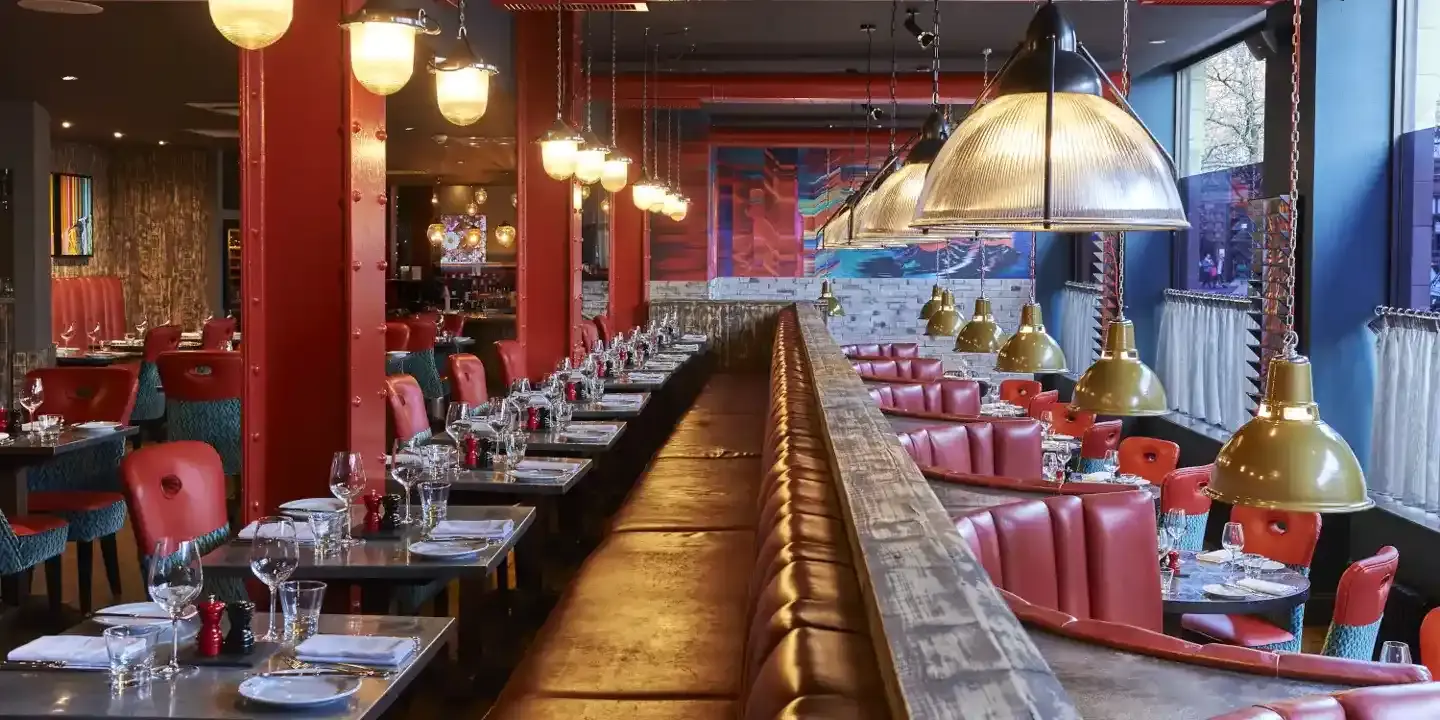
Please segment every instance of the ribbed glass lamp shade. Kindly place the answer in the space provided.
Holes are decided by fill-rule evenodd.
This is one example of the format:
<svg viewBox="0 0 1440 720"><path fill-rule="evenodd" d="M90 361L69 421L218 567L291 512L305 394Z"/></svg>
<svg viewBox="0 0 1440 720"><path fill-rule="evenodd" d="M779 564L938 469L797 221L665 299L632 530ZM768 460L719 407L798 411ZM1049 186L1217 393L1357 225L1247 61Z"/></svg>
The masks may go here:
<svg viewBox="0 0 1440 720"><path fill-rule="evenodd" d="M578 152L583 136L558 117L555 122L540 139L543 169L550 178L557 180L568 180L574 175Z"/></svg>
<svg viewBox="0 0 1440 720"><path fill-rule="evenodd" d="M1063 352L1055 339L1046 332L1040 306L1035 303L1028 303L1022 307L1021 324L999 350L995 369L1002 372L1027 373L1035 374L1046 373L1061 373L1067 369Z"/></svg>
<svg viewBox="0 0 1440 720"><path fill-rule="evenodd" d="M257 50L273 44L286 32L293 19L293 0L208 0L209 12L215 26L226 39L238 47L249 50Z"/></svg>
<svg viewBox="0 0 1440 720"><path fill-rule="evenodd" d="M1231 436L1215 459L1207 494L1229 504L1303 512L1339 513L1361 511L1373 506L1359 462L1346 441L1320 418L1314 399L1311 365L1304 356L1293 355L1270 360L1265 395L1253 418Z"/></svg>
<svg viewBox="0 0 1440 720"><path fill-rule="evenodd" d="M824 228L823 239L825 249L839 249L844 247L851 239L849 234L851 209L847 205L834 214Z"/></svg>
<svg viewBox="0 0 1440 720"><path fill-rule="evenodd" d="M1108 416L1155 416L1168 414L1169 410L1165 391L1157 375L1139 359L1134 340L1134 326L1131 321L1120 319L1108 324L1105 341L1100 356L1082 375L1074 388L1072 405L1080 409Z"/></svg>
<svg viewBox="0 0 1440 720"><path fill-rule="evenodd" d="M606 190L612 193L618 192L628 185L628 174L632 161L629 157L622 154L618 151L614 151L606 159L603 166L600 179L601 186Z"/></svg>
<svg viewBox="0 0 1440 720"><path fill-rule="evenodd" d="M915 215L915 211L930 163L910 163L901 166L864 199L857 208L855 234L857 238L897 238L930 239L930 232L910 227Z"/></svg>
<svg viewBox="0 0 1440 720"><path fill-rule="evenodd" d="M437 107L445 119L455 125L466 126L477 122L485 113L488 108L490 78L495 72L493 68L488 69L474 66L468 66L452 70L437 70L435 75Z"/></svg>
<svg viewBox="0 0 1440 720"><path fill-rule="evenodd" d="M419 28L413 25L393 22L357 22L344 25L349 31L351 68L356 78L367 90L378 95L391 95L406 85L413 74L416 38Z"/></svg>
<svg viewBox="0 0 1440 720"><path fill-rule="evenodd" d="M930 337L953 336L957 334L963 322L963 318L958 312L954 303L953 294L948 290L943 292L941 307L928 319L925 334Z"/></svg>
<svg viewBox="0 0 1440 720"><path fill-rule="evenodd" d="M648 211L658 200L663 202L664 192L664 187L650 178L645 178L632 186L632 201L637 208L643 211Z"/></svg>
<svg viewBox="0 0 1440 720"><path fill-rule="evenodd" d="M993 354L999 351L1003 343L1003 332L994 317L989 299L979 296L976 300L973 317L958 331L954 351L959 352Z"/></svg>
<svg viewBox="0 0 1440 720"><path fill-rule="evenodd" d="M681 195L675 195L666 201L663 211L663 213L673 221L678 222L684 220L688 213L688 198Z"/></svg>
<svg viewBox="0 0 1440 720"><path fill-rule="evenodd" d="M1001 96L977 109L955 130L928 171L913 221L915 227L959 229L970 228L1064 232L1138 230L1175 230L1189 227L1169 165L1143 126L1120 108L1096 94L1057 92L1054 97L1054 133L1052 151L1052 203L1047 217L1045 202L1046 92L1030 92Z"/></svg>
<svg viewBox="0 0 1440 720"><path fill-rule="evenodd" d="M940 286L937 284L932 286L932 293L930 299L923 305L918 319L927 320L943 306L943 293Z"/></svg>

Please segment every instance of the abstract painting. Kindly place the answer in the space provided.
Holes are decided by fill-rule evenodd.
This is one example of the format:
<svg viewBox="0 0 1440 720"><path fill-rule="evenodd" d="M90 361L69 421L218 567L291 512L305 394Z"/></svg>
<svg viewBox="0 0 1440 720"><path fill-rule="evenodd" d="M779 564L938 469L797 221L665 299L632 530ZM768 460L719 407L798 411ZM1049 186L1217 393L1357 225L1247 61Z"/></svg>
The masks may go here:
<svg viewBox="0 0 1440 720"><path fill-rule="evenodd" d="M94 254L94 223L92 177L65 173L53 173L51 179L50 212L53 255L63 257L88 257Z"/></svg>

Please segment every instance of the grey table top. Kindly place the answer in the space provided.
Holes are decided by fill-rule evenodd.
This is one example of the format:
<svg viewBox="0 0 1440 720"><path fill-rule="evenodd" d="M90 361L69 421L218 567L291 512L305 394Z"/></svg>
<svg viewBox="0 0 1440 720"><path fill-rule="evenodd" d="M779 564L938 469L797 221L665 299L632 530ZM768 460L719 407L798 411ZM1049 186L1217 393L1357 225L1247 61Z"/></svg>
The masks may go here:
<svg viewBox="0 0 1440 720"><path fill-rule="evenodd" d="M120 437L127 437L138 433L138 426L124 426L112 432L88 432L72 429L62 430L57 443L41 443L24 433L13 433L10 440L0 444L0 463L11 462L18 460L26 462L40 462L56 456L83 449Z"/></svg>
<svg viewBox="0 0 1440 720"><path fill-rule="evenodd" d="M592 422L571 422L571 428L599 425L611 425L620 427L618 431L609 435L579 438L575 435L570 435L549 431L528 433L527 455L534 453L542 454L549 453L565 455L594 456L605 452L612 448L620 436L625 432L627 425L624 421Z"/></svg>
<svg viewBox="0 0 1440 720"><path fill-rule="evenodd" d="M1173 579L1169 592L1164 595L1164 608L1166 613L1236 614L1263 614L1285 611L1307 600L1311 581L1301 573L1289 568L1259 573L1256 578L1290 587L1290 592L1284 596L1276 597L1256 592L1246 598L1234 599L1219 598L1206 594L1203 588L1208 584L1224 584L1240 576L1239 569L1229 570L1224 565L1196 560L1193 551L1181 551L1180 575Z"/></svg>
<svg viewBox="0 0 1440 720"><path fill-rule="evenodd" d="M380 716L433 659L455 632L455 620L450 618L322 615L319 624L320 633L419 637L420 651L389 679L363 678L359 692L347 701L304 711L290 711L254 705L240 696L237 688L248 673L283 669L283 660L273 657L255 668L203 667L194 676L175 681L153 681L147 690L136 688L113 694L108 686L108 672L52 671L0 671L0 718L47 718L58 716L80 720L104 718L211 720L249 719L259 717L300 717L309 720L368 720ZM88 621L70 630L67 634L99 635L104 627ZM262 612L255 617L252 626L264 628L269 618ZM159 653L168 660L168 644Z"/></svg>
<svg viewBox="0 0 1440 720"><path fill-rule="evenodd" d="M608 395L633 395L639 397L639 402L632 404L617 404L612 401L609 405L603 400L598 403L587 403L574 406L573 418L579 420L597 420L628 419L638 417L649 403L652 394L646 392L638 393L612 393Z"/></svg>
<svg viewBox="0 0 1440 720"><path fill-rule="evenodd" d="M551 458L527 456L526 460L535 460L547 462L563 462L573 464L573 470L562 475L553 476L516 475L504 467L493 470L463 470L452 481L452 493L459 491L475 491L525 495L561 495L566 493L578 483L589 471L592 466L591 460L580 458Z"/></svg>
<svg viewBox="0 0 1440 720"><path fill-rule="evenodd" d="M418 525L405 526L399 536L369 537L360 545L335 551L319 557L310 546L301 546L299 566L290 579L426 581L479 571L487 572L497 567L534 522L534 508L519 506L471 506L450 504L447 514L448 520L513 520L515 530L502 542L491 542L474 555L451 559L433 559L413 555L408 549L410 544L421 539L422 531ZM202 564L206 571L229 576L251 574L250 564L251 544L244 541L231 541L203 557ZM353 532L358 539L366 537L358 526ZM418 517L419 507L411 507L412 516Z"/></svg>
<svg viewBox="0 0 1440 720"><path fill-rule="evenodd" d="M646 391L651 392L660 391L671 376L671 372L647 371L626 371L618 378L606 379L605 388L607 392L639 392ZM637 372L642 374L643 379L632 378L632 374ZM660 379L652 380L646 375L654 375Z"/></svg>

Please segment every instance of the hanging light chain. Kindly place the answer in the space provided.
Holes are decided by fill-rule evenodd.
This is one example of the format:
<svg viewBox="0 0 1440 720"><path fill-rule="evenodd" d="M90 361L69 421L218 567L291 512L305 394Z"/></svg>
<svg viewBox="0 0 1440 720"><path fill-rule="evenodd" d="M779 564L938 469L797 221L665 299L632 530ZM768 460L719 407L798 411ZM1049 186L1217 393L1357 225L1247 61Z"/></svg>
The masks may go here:
<svg viewBox="0 0 1440 720"><path fill-rule="evenodd" d="M618 74L616 56L616 12L610 12L610 19L611 61L610 65L611 75L611 100L610 107L611 113L610 144L618 149L617 126L618 107L617 102L617 82Z"/></svg>
<svg viewBox="0 0 1440 720"><path fill-rule="evenodd" d="M557 73L556 94L557 101L556 108L556 120L562 120L563 96L563 58L562 54L563 46L563 3L557 5L556 40Z"/></svg>
<svg viewBox="0 0 1440 720"><path fill-rule="evenodd" d="M675 188L678 193L683 195L682 189L683 183L680 174L682 126L680 117L677 111L672 111L675 124L675 133L674 148L675 162L674 166L675 180Z"/></svg>
<svg viewBox="0 0 1440 720"><path fill-rule="evenodd" d="M871 159L871 144L870 131L873 106L872 83L873 57L873 37L875 26L867 24L862 26L862 30L867 34L866 92L865 119L865 175L869 174Z"/></svg>
<svg viewBox="0 0 1440 720"><path fill-rule="evenodd" d="M940 80L940 25L941 17L940 0L935 0L933 9L932 28L932 59L931 68L932 90L932 109L938 110L940 106L939 88Z"/></svg>
<svg viewBox="0 0 1440 720"><path fill-rule="evenodd" d="M459 26L457 36L461 41L466 41L467 35L465 16L465 0L459 0L458 7L458 20Z"/></svg>
<svg viewBox="0 0 1440 720"><path fill-rule="evenodd" d="M896 31L896 22L898 11L898 0L892 0L890 20L891 68L889 86L891 105L891 117L889 137L889 152L892 157L895 153L896 139L898 128L897 75L898 61L897 51L898 45Z"/></svg>
<svg viewBox="0 0 1440 720"><path fill-rule="evenodd" d="M1125 251L1126 232L1121 231L1116 234L1115 260L1116 269L1115 276L1116 320L1125 320L1124 285ZM1123 98L1127 99L1131 88L1129 66L1130 24L1129 0L1122 0L1121 84L1120 88Z"/></svg>
<svg viewBox="0 0 1440 720"><path fill-rule="evenodd" d="M980 279L980 298L986 298L985 289L987 273L987 268L985 250L985 244L980 232L975 230L974 238L978 246L980 265L979 275Z"/></svg>
<svg viewBox="0 0 1440 720"><path fill-rule="evenodd" d="M1029 258L1029 265L1028 269L1030 282L1029 303L1034 304L1036 301L1036 293L1035 289L1036 281L1036 255L1038 244L1038 233L1030 233L1031 237L1031 246Z"/></svg>
<svg viewBox="0 0 1440 720"><path fill-rule="evenodd" d="M593 48L589 36L590 23L588 12L581 15L583 25L581 41L584 47L585 57L584 73L585 77L585 128L587 133L591 132L593 128L591 120L593 61Z"/></svg>
<svg viewBox="0 0 1440 720"><path fill-rule="evenodd" d="M649 168L648 150L649 142L649 114L646 108L648 97L648 82L649 78L648 69L648 38L650 30L648 25L644 30L643 52L642 59L642 105L641 109L642 125L642 147L641 162L643 179L649 179Z"/></svg>
<svg viewBox="0 0 1440 720"><path fill-rule="evenodd" d="M1295 299L1297 239L1297 205L1299 189L1299 153L1301 37L1302 15L1301 0L1293 0L1293 6L1291 48L1290 129L1289 182L1289 222L1286 260L1284 334L1284 355L1293 355L1298 344L1298 336L1295 330Z"/></svg>

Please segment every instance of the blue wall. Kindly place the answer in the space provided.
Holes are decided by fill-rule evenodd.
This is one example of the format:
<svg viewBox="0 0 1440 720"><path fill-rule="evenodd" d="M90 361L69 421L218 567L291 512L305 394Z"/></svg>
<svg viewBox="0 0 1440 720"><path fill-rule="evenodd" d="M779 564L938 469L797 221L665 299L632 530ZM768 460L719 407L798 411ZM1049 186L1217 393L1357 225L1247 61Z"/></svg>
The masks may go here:
<svg viewBox="0 0 1440 720"><path fill-rule="evenodd" d="M1137 348L1142 359L1153 367L1158 359L1158 343L1161 308L1164 300L1164 290L1170 286L1173 250L1177 234L1166 232L1127 233L1125 272L1126 315L1135 323ZM1157 72L1134 79L1129 97L1131 105L1167 151L1175 152L1175 73Z"/></svg>

